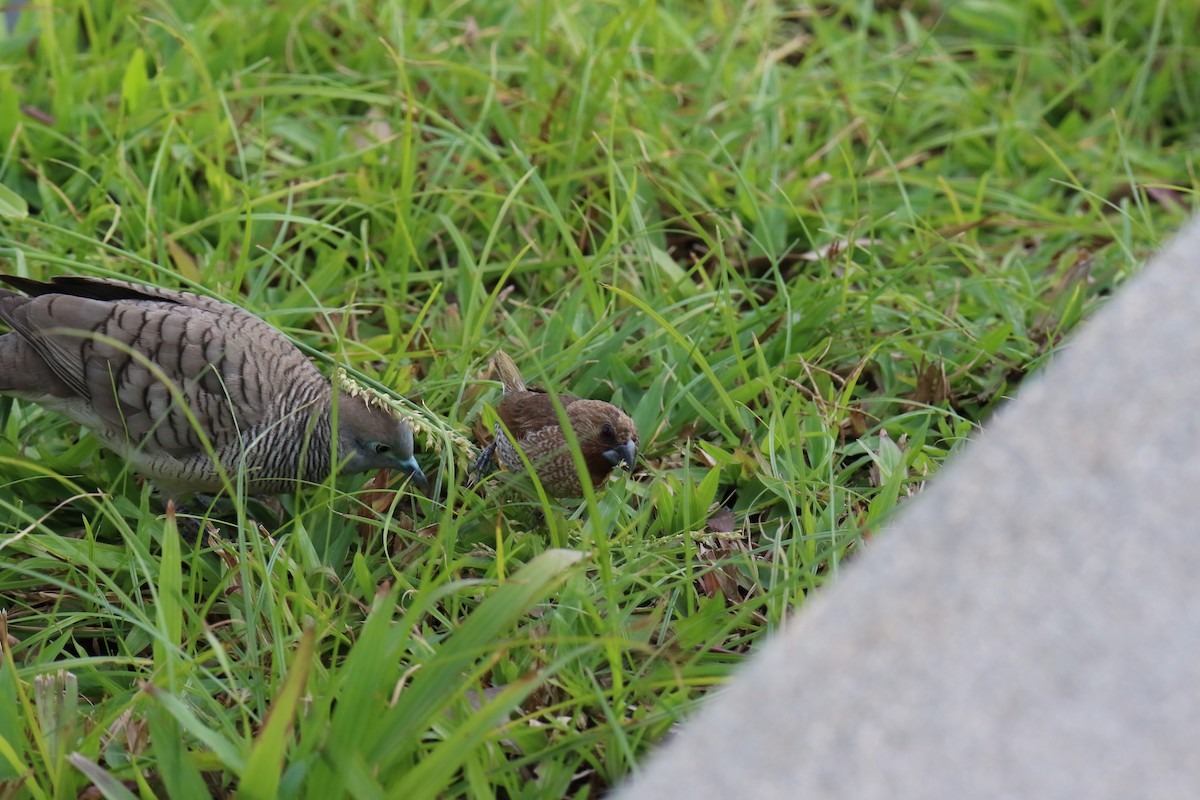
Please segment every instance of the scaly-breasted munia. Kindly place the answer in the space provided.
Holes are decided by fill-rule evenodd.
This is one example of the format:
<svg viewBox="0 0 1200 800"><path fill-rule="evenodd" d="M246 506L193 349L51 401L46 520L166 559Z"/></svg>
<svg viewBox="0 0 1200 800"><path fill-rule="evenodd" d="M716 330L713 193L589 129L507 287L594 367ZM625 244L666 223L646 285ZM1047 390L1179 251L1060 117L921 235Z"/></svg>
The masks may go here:
<svg viewBox="0 0 1200 800"><path fill-rule="evenodd" d="M495 440L484 449L476 463L476 473L480 478L493 470L497 459L508 470L524 471L523 452L550 497L578 497L583 495L582 484L551 395L540 389L527 387L515 363L505 352L497 351L492 360L505 391L496 409L499 420L495 426ZM633 420L612 403L559 394L557 399L576 438L593 488L598 489L614 468L620 465L632 469L635 463L638 434Z"/></svg>

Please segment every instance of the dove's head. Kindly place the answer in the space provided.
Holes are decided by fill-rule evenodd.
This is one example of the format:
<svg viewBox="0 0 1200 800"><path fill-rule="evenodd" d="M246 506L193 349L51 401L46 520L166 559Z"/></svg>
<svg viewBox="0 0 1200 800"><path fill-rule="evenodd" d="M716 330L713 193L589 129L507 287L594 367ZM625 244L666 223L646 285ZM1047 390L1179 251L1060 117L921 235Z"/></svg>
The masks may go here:
<svg viewBox="0 0 1200 800"><path fill-rule="evenodd" d="M385 469L398 470L410 476L414 483L424 489L427 479L414 457L413 433L411 427L388 410L368 404L359 398L340 391L337 412L338 459L344 463L343 472L354 473Z"/></svg>

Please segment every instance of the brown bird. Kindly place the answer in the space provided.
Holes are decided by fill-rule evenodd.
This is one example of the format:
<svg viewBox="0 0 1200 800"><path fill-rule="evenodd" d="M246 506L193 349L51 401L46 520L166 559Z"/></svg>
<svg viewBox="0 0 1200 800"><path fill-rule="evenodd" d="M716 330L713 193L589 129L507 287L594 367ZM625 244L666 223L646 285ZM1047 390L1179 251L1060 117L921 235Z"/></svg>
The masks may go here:
<svg viewBox="0 0 1200 800"><path fill-rule="evenodd" d="M12 331L0 336L0 392L55 410L92 430L105 446L125 457L136 471L148 477L170 497L189 492L217 493L225 486L222 471L232 480L244 468L249 494L275 494L291 490L298 482L323 482L338 465L344 473L395 467L423 485L425 478L414 457L412 428L386 410L338 389L336 399L331 384L281 332L237 306L190 293L108 279L63 276L48 283L1 275L1 281L26 294L0 289L0 318Z"/></svg>
<svg viewBox="0 0 1200 800"><path fill-rule="evenodd" d="M536 470L538 478L548 495L554 497L577 497L583 494L582 484L551 396L543 390L527 387L515 363L505 352L497 351L492 360L505 391L496 409L500 421L495 425L495 440L484 449L476 463L476 475L480 478L492 471L498 458L502 466L515 471L524 471L521 451ZM618 464L633 469L635 462L638 434L633 420L612 403L559 394L557 398L579 445L593 488L599 488Z"/></svg>

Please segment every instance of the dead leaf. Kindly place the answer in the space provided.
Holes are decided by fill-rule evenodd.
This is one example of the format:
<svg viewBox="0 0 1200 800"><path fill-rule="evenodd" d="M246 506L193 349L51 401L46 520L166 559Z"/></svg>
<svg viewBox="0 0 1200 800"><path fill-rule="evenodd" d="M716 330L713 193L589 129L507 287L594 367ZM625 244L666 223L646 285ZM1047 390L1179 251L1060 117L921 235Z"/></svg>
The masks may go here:
<svg viewBox="0 0 1200 800"><path fill-rule="evenodd" d="M358 530L360 537L367 538L380 528L374 522L380 520L387 511L393 507L399 491L387 488L392 478L391 469L384 468L365 484L361 499L368 510L357 514L363 521L359 523ZM413 530L413 521L405 515L397 513L391 519L404 530Z"/></svg>
<svg viewBox="0 0 1200 800"><path fill-rule="evenodd" d="M31 105L21 103L20 108L21 112L32 119L50 127L55 127L57 123L55 117L51 114Z"/></svg>
<svg viewBox="0 0 1200 800"><path fill-rule="evenodd" d="M1168 210L1186 210L1187 206L1183 198L1182 193L1175 189L1166 187L1156 186L1146 186L1145 189L1147 195Z"/></svg>
<svg viewBox="0 0 1200 800"><path fill-rule="evenodd" d="M717 466L717 462L708 452L701 448L697 447L693 449L696 458L707 468L711 469Z"/></svg>
<svg viewBox="0 0 1200 800"><path fill-rule="evenodd" d="M737 527L731 510L722 507L710 515L707 525L724 526L728 524L729 531L712 531L718 535L701 537L697 545L698 562L696 579L700 589L706 596L712 598L720 594L728 604L741 603L747 595L740 582L741 575L731 560L732 555L744 552L744 546L737 538L722 534L730 533Z"/></svg>
<svg viewBox="0 0 1200 800"><path fill-rule="evenodd" d="M917 404L926 405L936 405L950 398L950 391L949 382L946 375L944 362L939 362L935 364L923 365L917 365L916 386L911 399Z"/></svg>
<svg viewBox="0 0 1200 800"><path fill-rule="evenodd" d="M201 275L194 259L172 236L168 236L165 241L168 252L177 271L188 280L195 282L201 282Z"/></svg>
<svg viewBox="0 0 1200 800"><path fill-rule="evenodd" d="M849 409L839 425L839 436L844 441L856 440L864 436L867 430L868 416L859 406L854 406Z"/></svg>
<svg viewBox="0 0 1200 800"><path fill-rule="evenodd" d="M799 255L800 260L812 262L831 260L835 258L845 250L852 249L865 249L880 242L880 240L871 238L859 238L852 240L837 240L814 250L807 251Z"/></svg>
<svg viewBox="0 0 1200 800"><path fill-rule="evenodd" d="M132 709L127 709L110 725L101 741L100 751L104 753L113 742L119 741L128 754L139 755L147 750L149 739L148 722L144 719L134 719Z"/></svg>

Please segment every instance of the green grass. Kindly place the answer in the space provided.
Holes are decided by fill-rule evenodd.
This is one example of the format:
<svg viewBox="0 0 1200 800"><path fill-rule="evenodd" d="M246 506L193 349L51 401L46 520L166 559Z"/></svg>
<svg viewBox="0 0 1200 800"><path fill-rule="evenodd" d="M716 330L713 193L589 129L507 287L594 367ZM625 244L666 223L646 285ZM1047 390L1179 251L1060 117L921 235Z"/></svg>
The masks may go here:
<svg viewBox="0 0 1200 800"><path fill-rule="evenodd" d="M109 796L592 797L634 772L655 744L843 567L1015 388L1196 209L1200 116L1200 6L1192 2L833 2L810 8L764 2L479 2L474 4L65 0L31 6L0 44L0 255L6 273L117 275L211 293L246 306L308 347L438 414L420 458L438 485L428 498L364 497L360 478L284 500L282 516L243 501L217 520L225 543L193 552L122 462L61 416L0 400L0 643L0 796L73 797L90 784ZM644 467L583 504L552 507L544 525L460 486L470 453L438 437L451 429L472 439L498 388L485 378L488 354L502 345L535 382L622 404L640 427Z"/></svg>

